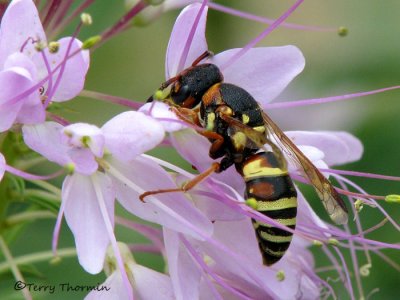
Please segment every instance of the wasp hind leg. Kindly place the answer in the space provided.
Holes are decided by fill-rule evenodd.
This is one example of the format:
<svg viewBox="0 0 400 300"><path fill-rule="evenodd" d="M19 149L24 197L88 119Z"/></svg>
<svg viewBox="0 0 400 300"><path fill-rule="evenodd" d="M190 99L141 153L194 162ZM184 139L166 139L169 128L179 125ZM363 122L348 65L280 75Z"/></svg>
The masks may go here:
<svg viewBox="0 0 400 300"><path fill-rule="evenodd" d="M179 188L163 189L151 191L146 192L140 195L139 198L142 202L145 202L144 199L146 197L158 194L168 193L175 192L186 192L193 188L199 183L214 173L218 171L220 167L220 163L214 162L208 169L201 173L191 180L186 183L181 187Z"/></svg>

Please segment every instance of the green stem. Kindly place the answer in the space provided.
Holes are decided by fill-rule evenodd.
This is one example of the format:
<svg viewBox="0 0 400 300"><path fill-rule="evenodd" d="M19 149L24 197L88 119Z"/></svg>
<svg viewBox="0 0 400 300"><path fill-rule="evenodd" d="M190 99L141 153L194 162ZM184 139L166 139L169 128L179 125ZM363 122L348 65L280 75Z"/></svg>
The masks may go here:
<svg viewBox="0 0 400 300"><path fill-rule="evenodd" d="M42 190L28 189L27 189L23 192L23 196L26 198L31 197L39 197L47 200L51 200L58 203L60 202L60 195L55 195L54 193L50 193Z"/></svg>
<svg viewBox="0 0 400 300"><path fill-rule="evenodd" d="M49 211L27 211L25 212L19 213L11 216L6 219L4 223L5 223L5 227L11 227L20 223L22 223L26 221L32 221L38 219L56 218L56 214L53 213Z"/></svg>
<svg viewBox="0 0 400 300"><path fill-rule="evenodd" d="M41 163L47 162L47 161L44 157L40 156L41 157L36 157L28 160L18 161L15 164L15 168L22 170L27 170Z"/></svg>
<svg viewBox="0 0 400 300"><path fill-rule="evenodd" d="M29 180L25 179L28 181L50 192L59 197L61 196L61 189L56 187L48 182L47 181L39 180Z"/></svg>
<svg viewBox="0 0 400 300"><path fill-rule="evenodd" d="M17 263L12 256L12 255L9 249L2 236L0 236L0 248L2 251L6 260L6 263L11 270L16 280L19 281L25 282L23 277L21 273L18 268ZM28 289L22 289L22 292L26 300L27 299L32 299L32 297Z"/></svg>
<svg viewBox="0 0 400 300"><path fill-rule="evenodd" d="M13 260L13 264L15 264L15 266L18 266L26 264L35 263L43 261L47 261L53 259L54 255L52 251L46 251L44 252L40 252L21 256ZM57 250L57 257L69 257L76 256L76 249L74 248L64 248L66 249L61 249ZM10 262L5 262L0 264L0 274L1 274L9 270L12 266Z"/></svg>

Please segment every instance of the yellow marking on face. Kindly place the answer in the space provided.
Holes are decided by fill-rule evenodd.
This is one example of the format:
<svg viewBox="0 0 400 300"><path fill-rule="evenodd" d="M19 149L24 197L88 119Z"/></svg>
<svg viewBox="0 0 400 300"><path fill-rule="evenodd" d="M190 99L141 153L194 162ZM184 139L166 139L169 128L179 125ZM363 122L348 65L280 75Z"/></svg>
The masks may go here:
<svg viewBox="0 0 400 300"><path fill-rule="evenodd" d="M280 243L291 242L292 238L292 234L291 236L285 236L273 235L266 232L261 231L260 234L261 238L268 241L276 243Z"/></svg>
<svg viewBox="0 0 400 300"><path fill-rule="evenodd" d="M269 176L286 175L288 174L287 171L283 171L282 169L278 168L262 167L260 164L261 160L255 160L246 163L243 169L243 173L245 180L249 180L255 177Z"/></svg>
<svg viewBox="0 0 400 300"><path fill-rule="evenodd" d="M236 150L242 149L245 147L247 139L246 135L242 132L238 131L240 132L236 132L231 138L234 146Z"/></svg>
<svg viewBox="0 0 400 300"><path fill-rule="evenodd" d="M263 133L265 132L265 126L256 126L258 127L253 127L253 131L254 130L258 132Z"/></svg>
<svg viewBox="0 0 400 300"><path fill-rule="evenodd" d="M250 121L250 117L248 115L244 114L242 116L242 121L245 125L246 124Z"/></svg>
<svg viewBox="0 0 400 300"><path fill-rule="evenodd" d="M288 198L282 198L278 200L274 201L257 201L257 211L270 211L288 208L292 208L297 207L297 198L295 197L292 197Z"/></svg>
<svg viewBox="0 0 400 300"><path fill-rule="evenodd" d="M214 127L215 117L215 113L208 113L207 116L207 123L206 130L213 131Z"/></svg>

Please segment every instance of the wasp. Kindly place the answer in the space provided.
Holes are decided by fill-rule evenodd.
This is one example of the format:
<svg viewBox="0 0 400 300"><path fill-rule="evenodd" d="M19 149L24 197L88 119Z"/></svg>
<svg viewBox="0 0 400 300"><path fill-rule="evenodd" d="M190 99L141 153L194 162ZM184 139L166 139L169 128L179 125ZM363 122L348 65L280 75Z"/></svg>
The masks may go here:
<svg viewBox="0 0 400 300"><path fill-rule="evenodd" d="M282 131L261 108L255 99L245 90L238 86L224 82L223 75L217 66L211 63L200 63L212 53L206 52L195 60L192 65L161 85L160 89L157 98L171 104L178 116L184 120L202 127L199 133L208 138L211 143L209 154L212 159L222 158L219 163L213 163L211 167L181 188L175 189L152 191L142 194L141 199L152 194L175 191L186 191L214 172L220 173L233 165L244 180L246 185L244 198L256 204L256 210L283 225L294 230L296 225L297 205L297 193L288 171L286 158L291 160L304 174L315 189L330 218L337 224L345 224L348 219L348 212L345 204L332 185L313 164ZM292 232L252 219L253 224L261 253L264 265L272 265L282 258L289 246L292 239ZM147 102L153 101L157 96L151 96Z"/></svg>

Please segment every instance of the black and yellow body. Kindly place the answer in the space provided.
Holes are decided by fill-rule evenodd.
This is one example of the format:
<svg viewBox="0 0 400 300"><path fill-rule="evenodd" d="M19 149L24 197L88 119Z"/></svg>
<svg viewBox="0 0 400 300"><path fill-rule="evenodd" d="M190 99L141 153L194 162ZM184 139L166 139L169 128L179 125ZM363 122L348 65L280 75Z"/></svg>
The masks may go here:
<svg viewBox="0 0 400 300"><path fill-rule="evenodd" d="M236 164L236 168L243 177L246 183L246 192L245 197L247 201L251 201L256 203L256 210L268 217L272 218L279 223L295 230L297 207L297 194L295 188L287 170L283 169L273 152L260 152L247 157L241 164ZM252 219L263 260L265 265L271 265L280 260L288 248L292 239L292 233L259 221Z"/></svg>
<svg viewBox="0 0 400 300"><path fill-rule="evenodd" d="M218 68L212 64L203 64L186 69L177 76L164 84L161 89L171 85L167 100L171 101L173 105L194 111L198 114L198 124L206 130L200 133L209 139L212 144L209 153L212 159L222 158L217 169L213 171L221 172L234 165L246 182L246 199L252 198L256 200L258 211L282 224L294 229L296 218L297 204L296 191L286 169L286 162L281 154L278 159L274 152L266 152L260 149L260 145L250 138L243 128L247 128L252 131L265 134L266 129L264 122L261 108L252 96L245 90L235 85L222 82L223 77ZM276 262L282 257L289 246L292 236L290 232L253 220L256 234L265 265L271 265ZM243 125L234 127L233 123Z"/></svg>

